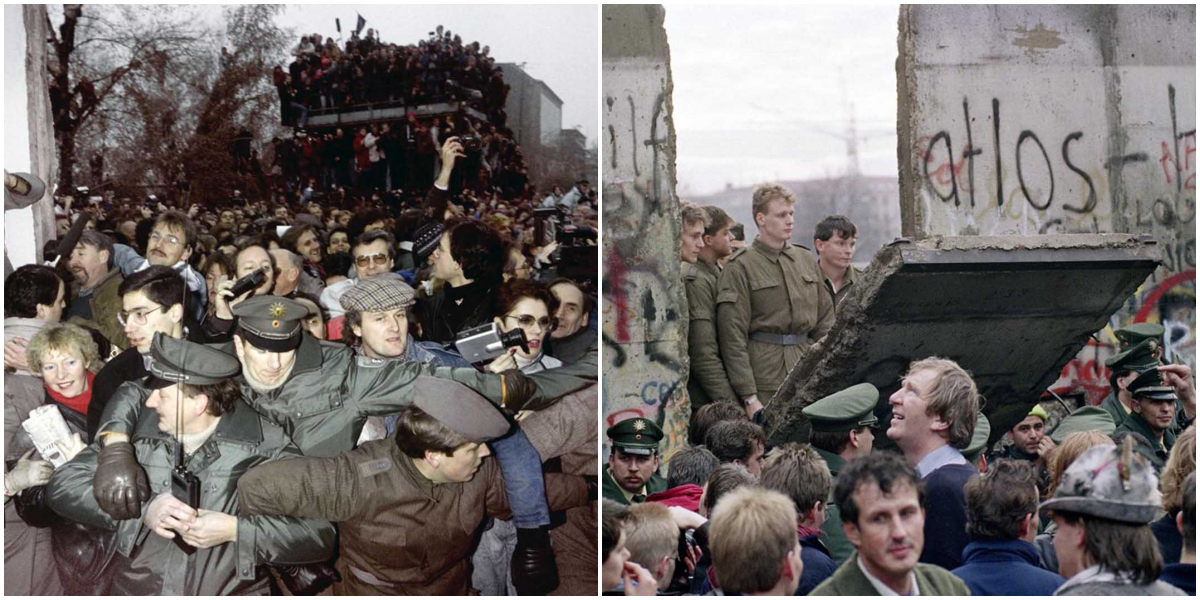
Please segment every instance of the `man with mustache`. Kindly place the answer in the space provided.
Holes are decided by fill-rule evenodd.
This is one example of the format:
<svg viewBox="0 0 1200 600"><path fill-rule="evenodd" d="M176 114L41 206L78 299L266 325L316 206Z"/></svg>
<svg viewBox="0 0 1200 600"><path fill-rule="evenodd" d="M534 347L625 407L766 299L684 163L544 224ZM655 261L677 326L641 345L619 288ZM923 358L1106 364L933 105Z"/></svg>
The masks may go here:
<svg viewBox="0 0 1200 600"><path fill-rule="evenodd" d="M173 268L184 278L190 295L187 305L193 319L198 322L202 320L207 307L207 288L204 276L191 267L188 262L198 238L197 226L186 214L169 209L157 217L148 240L145 257L140 256L132 247L117 243L113 247L113 260L125 277L154 265L160 265Z"/></svg>
<svg viewBox="0 0 1200 600"><path fill-rule="evenodd" d="M121 296L118 291L124 278L112 262L113 244L105 234L93 230L84 231L67 264L79 288L64 315L69 322L87 326L98 331L114 345L123 350L129 348L129 341L116 317L121 308Z"/></svg>
<svg viewBox="0 0 1200 600"><path fill-rule="evenodd" d="M625 505L644 502L647 495L665 491L668 483L657 471L659 465L658 446L664 435L660 427L651 420L639 417L621 421L608 429L607 434L611 441L612 451L604 473L603 497Z"/></svg>
<svg viewBox="0 0 1200 600"><path fill-rule="evenodd" d="M810 595L862 596L907 595L935 596L939 595L968 596L970 591L963 581L943 568L918 562L925 540L925 488L918 473L904 458L890 453L874 452L868 456L850 461L837 479L834 496L842 517L844 532L856 551L832 576L814 589Z"/></svg>

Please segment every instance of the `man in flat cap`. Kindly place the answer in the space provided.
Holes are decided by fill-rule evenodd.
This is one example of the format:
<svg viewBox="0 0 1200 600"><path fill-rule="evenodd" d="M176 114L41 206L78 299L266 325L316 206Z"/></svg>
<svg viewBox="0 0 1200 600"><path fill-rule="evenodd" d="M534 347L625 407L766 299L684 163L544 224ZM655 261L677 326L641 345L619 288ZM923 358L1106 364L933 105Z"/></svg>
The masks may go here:
<svg viewBox="0 0 1200 600"><path fill-rule="evenodd" d="M412 309L416 301L416 292L401 276L391 273L386 273L369 280L363 280L346 290L340 300L346 312L343 324L342 339L346 345L371 358L402 358L409 361L435 364L439 366L470 366L464 361L459 361L455 364L448 364L445 353L438 353L415 341L409 326L414 323Z"/></svg>
<svg viewBox="0 0 1200 600"><path fill-rule="evenodd" d="M873 447L874 435L873 428L877 426L878 420L873 412L878 402L879 390L870 383L860 383L821 399L804 408L802 412L811 422L810 444L825 461L834 480L848 461L870 454ZM821 528L825 535L824 543L830 552L830 556L840 565L855 551L843 531L840 511L833 501L832 490L826 506L826 519Z"/></svg>
<svg viewBox="0 0 1200 600"><path fill-rule="evenodd" d="M424 374L461 382L509 410L544 408L552 399L588 385L592 382L552 371L526 376L514 370L498 375L482 373L473 369L449 369L401 360L388 360L359 356L343 345L320 342L303 331L301 323L308 308L290 299L260 295L237 304L233 311L238 318L233 346L242 363L240 385L247 402L264 417L284 427L305 456L332 457L355 446L368 416L391 414L414 401L413 379ZM520 488L511 480L514 519L519 535L514 561L526 582L551 584L555 581L553 555L544 526L551 522L539 488ZM144 487L137 484L139 468L131 455L115 458L111 469L97 473L97 489L138 490L139 494L110 494L111 501L101 500L101 507L118 519L137 515L138 508L127 499L144 496ZM127 435L139 409L135 403L110 404L101 420L101 431L108 434L105 448ZM498 448L500 462L536 460L536 451L526 443L526 452L515 456ZM541 479L521 483L537 486Z"/></svg>
<svg viewBox="0 0 1200 600"><path fill-rule="evenodd" d="M359 356L385 360L401 360L445 367L470 367L457 355L439 350L436 343L415 341L408 331L416 292L397 274L385 273L368 280L361 280L342 295L341 302L346 311L342 339ZM545 486L542 474L542 459L519 426L511 434L493 442L508 489L521 495L512 500L515 514L550 514L545 502ZM395 431L397 415L369 417L356 445L370 440L383 439ZM529 520L522 520L525 525L516 530L523 549L532 546L550 548L546 532L530 525Z"/></svg>
<svg viewBox="0 0 1200 600"><path fill-rule="evenodd" d="M117 520L101 509L92 486L94 473L105 467L106 458L95 443L54 473L48 488L48 499L55 512L86 525L116 531L117 550L106 573L111 575L111 595L201 595L268 594L270 577L264 566L272 556L291 565L325 560L333 554L336 532L328 521L276 516L238 516L237 479L253 466L301 455L282 428L261 417L245 403L234 379L241 367L234 357L215 349L156 333L148 356L150 376L143 382L122 384L150 390L145 405L152 410L141 411L128 448L142 457L152 498L138 505L143 517ZM193 507L173 495L173 472L177 465L177 445L182 445L183 464L201 489L199 506ZM180 540L196 550L190 557L176 544Z"/></svg>
<svg viewBox="0 0 1200 600"><path fill-rule="evenodd" d="M1038 505L1042 516L1053 520L1057 529L1054 539L1060 574L1068 580L1056 590L1055 595L1122 596L1141 595L1187 595L1176 587L1156 580L1163 568L1163 559L1149 525L1162 511L1157 477L1145 458L1133 450L1134 440L1127 438L1121 447L1107 445L1094 447L1084 452L1067 468L1053 498Z"/></svg>
<svg viewBox="0 0 1200 600"><path fill-rule="evenodd" d="M644 502L646 496L666 490L668 482L657 472L659 464L659 444L664 435L660 427L651 420L639 417L621 421L608 428L607 435L611 441L611 453L604 473L603 497L625 505Z"/></svg>
<svg viewBox="0 0 1200 600"><path fill-rule="evenodd" d="M238 492L242 514L299 516L340 522L340 569L344 580L334 588L335 595L467 595L469 591L469 560L473 542L486 517L509 518L508 496L495 460L485 460L491 453L486 443L508 433L510 424L497 407L462 384L438 378L418 377L413 380L415 401L400 411L396 432L385 440L372 441L332 458L307 458L274 464L252 471L239 481ZM550 506L558 510L589 503L588 486L581 477L550 473Z"/></svg>

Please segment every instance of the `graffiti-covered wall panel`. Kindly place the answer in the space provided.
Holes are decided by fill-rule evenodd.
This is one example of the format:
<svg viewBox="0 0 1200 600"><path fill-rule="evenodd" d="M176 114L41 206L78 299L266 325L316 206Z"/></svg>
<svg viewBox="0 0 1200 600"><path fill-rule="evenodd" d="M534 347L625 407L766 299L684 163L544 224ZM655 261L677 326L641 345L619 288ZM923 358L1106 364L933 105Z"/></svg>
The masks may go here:
<svg viewBox="0 0 1200 600"><path fill-rule="evenodd" d="M649 417L661 425L666 435L661 449L664 460L686 443L686 428L690 410L686 394L686 303L680 275L678 200L675 194L675 146L671 118L671 82L663 9L656 5L606 5L603 9L603 140L600 159L603 164L603 257L605 268L603 289L604 399L605 427L631 416Z"/></svg>
<svg viewBox="0 0 1200 600"><path fill-rule="evenodd" d="M1108 374L1103 362L1115 352L1111 328L1135 321L1161 322L1166 328L1164 343L1170 358L1195 367L1195 249L1196 98L1195 6L906 6L901 10L898 69L902 230L908 236L1128 232L1152 235L1157 240L1163 263L1079 357L1065 368L1055 391L1085 390L1094 403L1108 390Z"/></svg>

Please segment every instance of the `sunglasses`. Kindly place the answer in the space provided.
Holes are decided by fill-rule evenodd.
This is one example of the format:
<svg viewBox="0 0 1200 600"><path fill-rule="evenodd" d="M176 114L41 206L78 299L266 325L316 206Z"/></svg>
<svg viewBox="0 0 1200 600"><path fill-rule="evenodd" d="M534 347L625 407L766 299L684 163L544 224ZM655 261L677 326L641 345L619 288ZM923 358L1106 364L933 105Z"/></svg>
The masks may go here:
<svg viewBox="0 0 1200 600"><path fill-rule="evenodd" d="M505 316L506 319L515 319L520 327L526 329L531 328L536 324L540 329L545 330L552 329L557 326L557 319L550 317L546 317L536 318L531 315L526 314L518 316L508 315Z"/></svg>
<svg viewBox="0 0 1200 600"><path fill-rule="evenodd" d="M390 258L387 253L378 253L371 255L361 255L355 257L355 264L359 267L365 267L373 263L381 266L386 264Z"/></svg>

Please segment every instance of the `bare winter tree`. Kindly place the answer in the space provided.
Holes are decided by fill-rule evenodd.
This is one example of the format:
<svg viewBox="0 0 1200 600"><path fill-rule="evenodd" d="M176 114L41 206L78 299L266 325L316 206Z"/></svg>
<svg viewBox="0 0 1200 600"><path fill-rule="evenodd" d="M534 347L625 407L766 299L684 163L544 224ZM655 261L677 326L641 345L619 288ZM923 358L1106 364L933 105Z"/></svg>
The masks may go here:
<svg viewBox="0 0 1200 600"><path fill-rule="evenodd" d="M109 6L64 4L61 23L56 29L53 16L47 15L49 53L47 63L51 108L59 157L59 186L66 189L74 188L78 136L98 115L106 111L124 112L123 107L112 107L114 98L121 96L124 88L148 67L161 67L172 62L178 54L190 51L200 37L196 19L186 7L170 6Z"/></svg>

